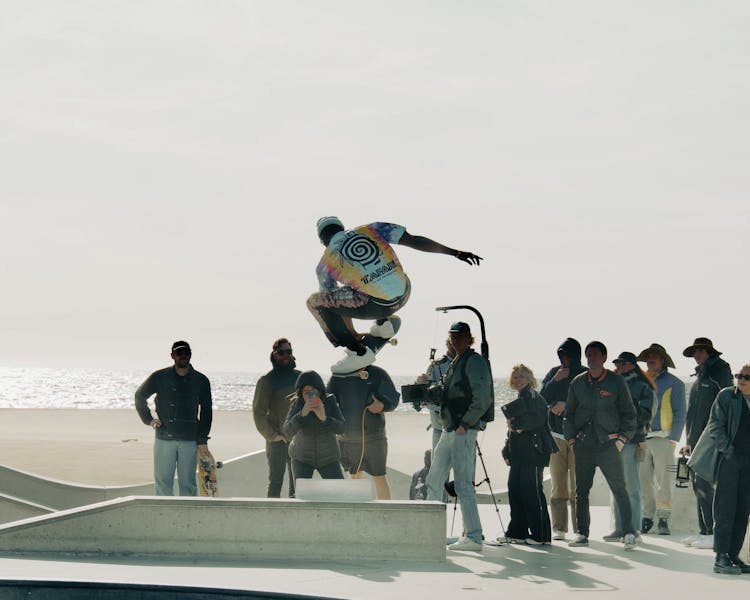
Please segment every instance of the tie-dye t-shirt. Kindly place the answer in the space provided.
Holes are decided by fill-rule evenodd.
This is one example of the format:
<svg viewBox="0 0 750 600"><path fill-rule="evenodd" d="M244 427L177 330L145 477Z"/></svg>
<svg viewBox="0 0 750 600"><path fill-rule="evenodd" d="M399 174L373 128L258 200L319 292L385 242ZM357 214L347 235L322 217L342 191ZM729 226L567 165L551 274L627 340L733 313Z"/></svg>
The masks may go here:
<svg viewBox="0 0 750 600"><path fill-rule="evenodd" d="M407 278L391 245L399 242L405 231L403 226L395 224L378 222L337 233L331 240L316 270L321 290L331 290L339 283L357 290L376 298L390 300L398 297L405 293L407 286Z"/></svg>

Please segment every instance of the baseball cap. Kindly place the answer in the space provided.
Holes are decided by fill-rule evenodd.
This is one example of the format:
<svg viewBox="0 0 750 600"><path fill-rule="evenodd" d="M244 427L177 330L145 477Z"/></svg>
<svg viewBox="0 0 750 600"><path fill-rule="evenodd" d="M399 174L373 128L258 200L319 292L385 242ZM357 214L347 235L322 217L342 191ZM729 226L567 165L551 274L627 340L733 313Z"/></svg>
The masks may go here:
<svg viewBox="0 0 750 600"><path fill-rule="evenodd" d="M471 332L470 327L467 323L458 321L452 324L449 330L449 333L459 333L470 334Z"/></svg>

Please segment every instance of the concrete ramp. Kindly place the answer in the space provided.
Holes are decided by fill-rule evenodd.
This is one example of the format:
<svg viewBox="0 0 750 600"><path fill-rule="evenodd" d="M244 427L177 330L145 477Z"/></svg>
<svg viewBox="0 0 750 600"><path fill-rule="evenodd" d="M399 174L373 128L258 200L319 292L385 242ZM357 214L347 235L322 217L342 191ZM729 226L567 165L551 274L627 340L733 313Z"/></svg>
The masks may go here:
<svg viewBox="0 0 750 600"><path fill-rule="evenodd" d="M0 524L33 517L48 514L54 511L52 508L23 500L6 494L0 494Z"/></svg>
<svg viewBox="0 0 750 600"><path fill-rule="evenodd" d="M357 503L308 502L299 500L194 498L128 497L24 520L0 526L0 552L6 555L23 554L56 554L102 557L123 556L151 558L229 560L274 559L305 560L361 560L376 556L381 560L441 561L445 559L445 507L442 503L383 501Z"/></svg>

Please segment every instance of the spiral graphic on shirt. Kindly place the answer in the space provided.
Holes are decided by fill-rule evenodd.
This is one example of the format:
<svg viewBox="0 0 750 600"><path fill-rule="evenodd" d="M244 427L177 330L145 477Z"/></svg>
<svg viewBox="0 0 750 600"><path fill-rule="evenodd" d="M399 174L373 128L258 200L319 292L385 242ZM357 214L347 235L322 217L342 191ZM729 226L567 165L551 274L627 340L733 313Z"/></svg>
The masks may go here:
<svg viewBox="0 0 750 600"><path fill-rule="evenodd" d="M343 244L340 251L344 258L349 261L358 263L365 267L375 262L379 259L381 252L377 244L373 240L366 236L360 234L349 237Z"/></svg>

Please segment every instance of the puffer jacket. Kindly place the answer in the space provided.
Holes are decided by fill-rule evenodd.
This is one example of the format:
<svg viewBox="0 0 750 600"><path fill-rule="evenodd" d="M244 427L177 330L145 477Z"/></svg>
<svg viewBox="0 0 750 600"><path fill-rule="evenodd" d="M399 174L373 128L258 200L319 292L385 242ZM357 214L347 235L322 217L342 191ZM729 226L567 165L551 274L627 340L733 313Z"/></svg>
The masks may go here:
<svg viewBox="0 0 750 600"><path fill-rule="evenodd" d="M686 423L686 439L689 446L694 448L708 422L712 405L719 391L733 385L733 379L731 369L727 362L717 356L711 356L703 364L696 367L695 372L696 379L691 388L689 396Z"/></svg>
<svg viewBox="0 0 750 600"><path fill-rule="evenodd" d="M285 437L291 440L289 451L289 456L293 459L317 468L336 462L341 458L336 435L343 433L345 425L343 416L334 396L329 394L322 400L326 416L326 420L322 422L312 412L303 417L300 413L304 405L304 400L297 396L292 400L289 411L283 427Z"/></svg>

